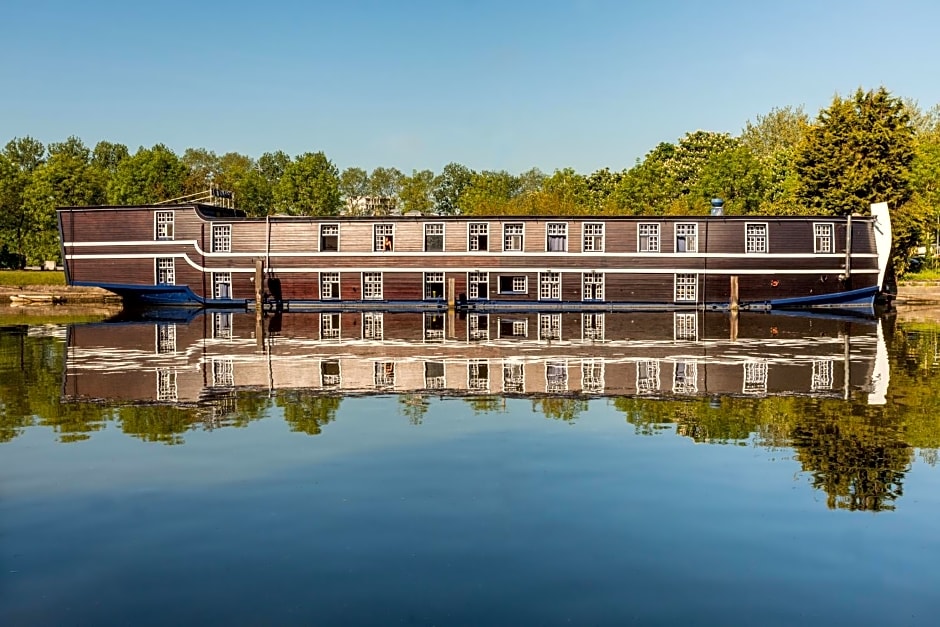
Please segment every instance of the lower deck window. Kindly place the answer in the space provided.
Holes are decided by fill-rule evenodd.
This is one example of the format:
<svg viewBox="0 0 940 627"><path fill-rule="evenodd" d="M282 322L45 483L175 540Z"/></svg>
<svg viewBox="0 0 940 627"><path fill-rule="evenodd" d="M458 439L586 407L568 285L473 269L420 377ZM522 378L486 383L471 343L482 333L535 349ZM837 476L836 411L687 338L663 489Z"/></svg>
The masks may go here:
<svg viewBox="0 0 940 627"><path fill-rule="evenodd" d="M363 274L363 287L362 289L363 299L381 300L383 296L383 278L381 272L367 272Z"/></svg>
<svg viewBox="0 0 940 627"><path fill-rule="evenodd" d="M159 285L175 285L175 258L156 258L156 272L155 283Z"/></svg>
<svg viewBox="0 0 940 627"><path fill-rule="evenodd" d="M697 302L697 290L698 276L695 274L676 274L674 278L674 298L675 302Z"/></svg>
<svg viewBox="0 0 940 627"><path fill-rule="evenodd" d="M445 280L443 272L430 272L424 274L424 294L425 300L439 300L445 298Z"/></svg>
<svg viewBox="0 0 940 627"><path fill-rule="evenodd" d="M217 272L213 274L214 297L217 299L232 299L232 294L231 286L232 282L232 277L230 272Z"/></svg>
<svg viewBox="0 0 940 627"><path fill-rule="evenodd" d="M340 277L338 272L325 272L321 274L321 299L328 300L340 298Z"/></svg>
<svg viewBox="0 0 940 627"><path fill-rule="evenodd" d="M527 276L499 276L499 292L502 294L527 294Z"/></svg>

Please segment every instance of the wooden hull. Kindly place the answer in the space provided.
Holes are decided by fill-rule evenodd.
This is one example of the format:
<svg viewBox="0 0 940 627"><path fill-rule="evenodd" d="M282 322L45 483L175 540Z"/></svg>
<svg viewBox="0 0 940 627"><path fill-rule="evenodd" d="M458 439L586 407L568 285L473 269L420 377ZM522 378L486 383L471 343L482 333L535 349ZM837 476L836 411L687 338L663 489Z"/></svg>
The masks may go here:
<svg viewBox="0 0 940 627"><path fill-rule="evenodd" d="M890 238L890 225L886 210L869 217L765 217L741 216L647 217L500 217L244 218L236 212L199 205L172 206L63 208L58 211L68 283L102 287L122 295L129 304L210 307L266 307L299 310L396 308L430 310L452 307L480 311L518 310L743 309L826 307L871 309L883 285Z"/></svg>

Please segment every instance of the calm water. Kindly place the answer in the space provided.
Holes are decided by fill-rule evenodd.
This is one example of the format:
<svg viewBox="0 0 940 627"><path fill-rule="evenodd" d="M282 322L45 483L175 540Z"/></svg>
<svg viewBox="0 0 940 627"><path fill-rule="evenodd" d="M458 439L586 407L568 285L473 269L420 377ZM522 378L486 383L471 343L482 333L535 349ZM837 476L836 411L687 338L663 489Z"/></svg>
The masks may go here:
<svg viewBox="0 0 940 627"><path fill-rule="evenodd" d="M225 313L178 320L155 319L84 325L11 325L0 328L0 624L382 624L924 625L933 623L940 608L940 538L935 530L940 508L940 391L934 382L940 357L940 327L924 324L743 314L737 321L721 314L541 317L536 314L449 319L418 314L290 314L258 322L251 316Z"/></svg>

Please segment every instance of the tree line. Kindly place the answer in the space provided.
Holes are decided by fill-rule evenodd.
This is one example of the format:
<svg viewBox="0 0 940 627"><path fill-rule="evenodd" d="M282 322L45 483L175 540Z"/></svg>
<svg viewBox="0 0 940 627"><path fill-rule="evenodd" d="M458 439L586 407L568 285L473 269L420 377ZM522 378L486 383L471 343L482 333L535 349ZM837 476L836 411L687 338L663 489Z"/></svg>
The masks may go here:
<svg viewBox="0 0 940 627"><path fill-rule="evenodd" d="M292 157L280 150L254 158L234 152L219 155L204 148L189 148L179 156L162 143L131 153L126 145L101 140L91 149L75 136L47 146L29 136L10 139L0 154L0 244L6 252L21 253L31 264L59 257L56 206L149 204L203 191L213 185L234 192L237 206L249 215L333 215L375 205L358 202L367 198L383 199L378 211L484 215L706 215L711 197L724 198L726 213L774 215L867 213L870 202L887 201L892 211L895 234L895 264L901 272L915 247L931 244L940 231L940 104L926 110L881 88L836 97L812 120L801 107L777 108L748 122L738 135L706 131L692 131L673 143L661 142L630 168L615 172L606 167L586 175L564 167L549 174L534 168L520 174L491 170L476 171L454 162L439 171L413 170L409 175L393 167L339 169L323 152L308 152Z"/></svg>

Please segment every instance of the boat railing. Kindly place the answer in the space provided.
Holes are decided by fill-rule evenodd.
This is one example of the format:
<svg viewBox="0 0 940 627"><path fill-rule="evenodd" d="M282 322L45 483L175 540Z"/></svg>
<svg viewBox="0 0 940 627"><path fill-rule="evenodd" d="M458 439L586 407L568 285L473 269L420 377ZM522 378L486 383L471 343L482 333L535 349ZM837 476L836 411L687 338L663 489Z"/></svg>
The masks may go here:
<svg viewBox="0 0 940 627"><path fill-rule="evenodd" d="M199 203L231 209L235 209L234 198L234 192L222 189L213 185L206 190L182 196L161 201L156 204L163 205L193 203Z"/></svg>

